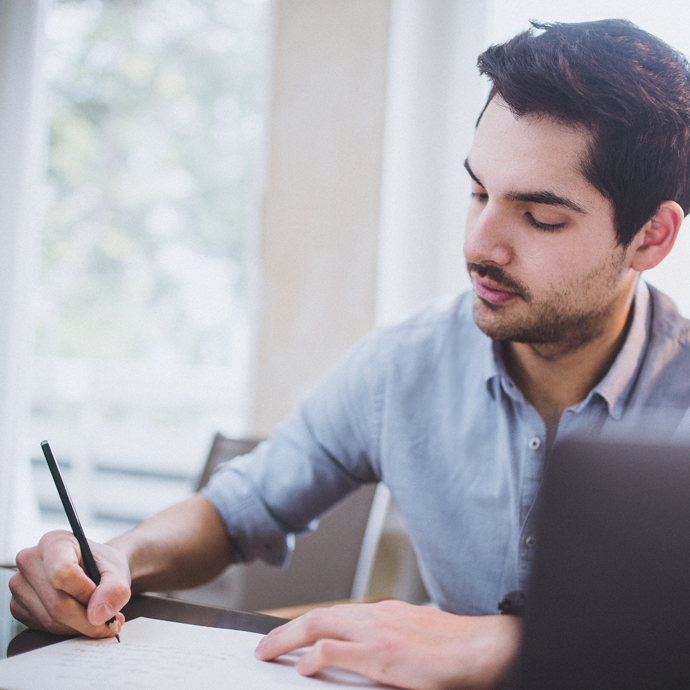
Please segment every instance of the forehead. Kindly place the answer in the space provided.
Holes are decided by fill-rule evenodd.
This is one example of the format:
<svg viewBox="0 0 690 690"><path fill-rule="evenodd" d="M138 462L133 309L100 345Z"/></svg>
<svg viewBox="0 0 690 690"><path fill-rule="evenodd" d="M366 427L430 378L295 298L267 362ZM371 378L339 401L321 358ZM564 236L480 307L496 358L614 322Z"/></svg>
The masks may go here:
<svg viewBox="0 0 690 690"><path fill-rule="evenodd" d="M486 108L478 124L468 162L473 172L490 193L549 191L578 200L586 207L592 196L604 198L584 177L581 166L591 140L590 134L582 128L565 125L545 116L516 117L501 100L494 98Z"/></svg>

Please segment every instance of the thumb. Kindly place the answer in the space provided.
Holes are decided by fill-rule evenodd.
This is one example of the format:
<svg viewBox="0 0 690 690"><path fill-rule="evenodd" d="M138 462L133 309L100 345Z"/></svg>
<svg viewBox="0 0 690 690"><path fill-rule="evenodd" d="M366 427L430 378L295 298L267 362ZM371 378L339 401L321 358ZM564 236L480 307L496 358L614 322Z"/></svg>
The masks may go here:
<svg viewBox="0 0 690 690"><path fill-rule="evenodd" d="M116 615L129 600L131 594L130 589L130 579L128 567L116 560L100 558L94 554L101 576L101 580L89 600L87 608L87 617L90 623L95 626L102 625Z"/></svg>

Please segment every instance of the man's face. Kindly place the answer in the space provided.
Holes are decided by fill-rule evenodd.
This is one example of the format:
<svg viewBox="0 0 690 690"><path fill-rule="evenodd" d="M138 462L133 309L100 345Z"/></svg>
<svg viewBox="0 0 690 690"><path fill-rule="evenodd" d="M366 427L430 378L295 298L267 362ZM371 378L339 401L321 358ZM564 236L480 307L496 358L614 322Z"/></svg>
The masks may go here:
<svg viewBox="0 0 690 690"><path fill-rule="evenodd" d="M629 268L629 252L616 245L613 205L584 178L580 167L590 139L586 131L562 125L548 118L514 116L501 100L492 100L479 122L467 165L472 181L472 198L468 215L464 251L475 292L474 317L479 327L493 339L533 343L557 343L568 348L576 348L605 332L607 324L627 306L627 299L637 274Z"/></svg>

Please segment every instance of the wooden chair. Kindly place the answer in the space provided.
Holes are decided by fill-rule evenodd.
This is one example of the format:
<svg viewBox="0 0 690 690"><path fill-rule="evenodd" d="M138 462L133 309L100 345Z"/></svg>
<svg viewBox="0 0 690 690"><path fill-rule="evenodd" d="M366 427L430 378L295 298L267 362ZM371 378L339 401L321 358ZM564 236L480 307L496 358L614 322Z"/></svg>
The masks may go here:
<svg viewBox="0 0 690 690"><path fill-rule="evenodd" d="M262 562L234 565L213 582L196 589L170 593L177 598L250 611L267 611L287 617L293 617L316 605L351 599L363 600L376 549L388 505L388 493L381 487L378 492L375 483L361 487L340 502L321 518L318 529L308 535L297 535L295 548L288 568L278 568L269 566ZM216 433L197 488L205 486L214 470L220 463L250 452L260 441L253 439L230 439Z"/></svg>

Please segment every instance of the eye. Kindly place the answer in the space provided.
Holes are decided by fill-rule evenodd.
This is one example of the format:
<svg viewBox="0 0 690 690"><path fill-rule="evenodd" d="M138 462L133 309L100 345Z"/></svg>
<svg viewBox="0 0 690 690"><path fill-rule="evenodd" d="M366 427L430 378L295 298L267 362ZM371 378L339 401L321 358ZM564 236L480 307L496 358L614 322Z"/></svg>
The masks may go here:
<svg viewBox="0 0 690 690"><path fill-rule="evenodd" d="M542 230L546 232L554 232L564 227L565 223L564 222L555 224L548 224L538 221L533 217L531 213L528 212L525 214L528 219L531 225L536 228Z"/></svg>
<svg viewBox="0 0 690 690"><path fill-rule="evenodd" d="M485 192L473 192L470 194L470 198L474 200L483 201L483 202L488 200L488 194Z"/></svg>

